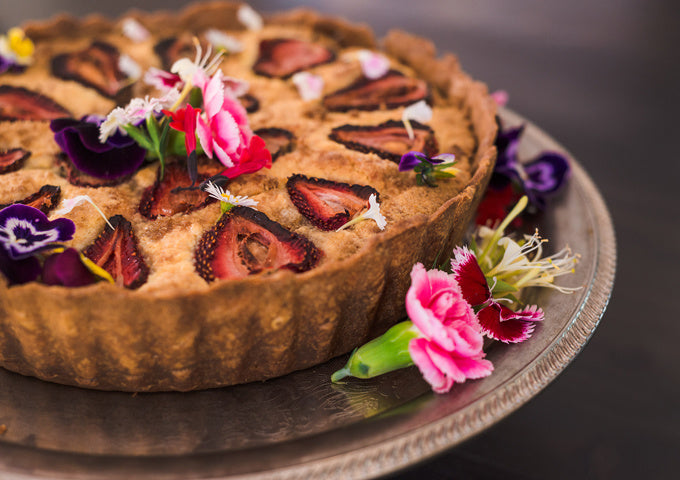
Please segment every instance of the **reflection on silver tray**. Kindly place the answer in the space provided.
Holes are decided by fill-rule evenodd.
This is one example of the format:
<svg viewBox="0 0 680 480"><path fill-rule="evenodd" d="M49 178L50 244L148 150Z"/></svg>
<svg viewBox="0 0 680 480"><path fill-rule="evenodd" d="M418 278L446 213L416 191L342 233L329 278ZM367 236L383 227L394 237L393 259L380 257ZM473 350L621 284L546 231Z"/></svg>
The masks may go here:
<svg viewBox="0 0 680 480"><path fill-rule="evenodd" d="M495 364L495 372L485 379L455 386L448 395L433 395L414 367L368 381L353 380L341 385L330 384L330 374L345 363L343 357L314 368L266 382L192 393L131 394L91 391L52 384L0 370L0 423L8 427L0 442L0 477L10 480L44 478L108 479L267 478L357 478L380 475L399 469L444 450L485 429L524 404L556 377L584 346L602 316L612 288L616 258L614 233L609 214L595 186L580 166L573 161L573 176L566 193L552 204L550 216L541 220L540 230L556 247L567 244L583 256L575 274L562 284L584 287L570 297L549 291L534 292L531 300L545 309L547 317L531 339L519 345L492 344L487 357ZM524 134L520 156L528 159L544 149L565 151L542 131L529 124ZM501 113L505 124L517 124L526 120L507 110Z"/></svg>

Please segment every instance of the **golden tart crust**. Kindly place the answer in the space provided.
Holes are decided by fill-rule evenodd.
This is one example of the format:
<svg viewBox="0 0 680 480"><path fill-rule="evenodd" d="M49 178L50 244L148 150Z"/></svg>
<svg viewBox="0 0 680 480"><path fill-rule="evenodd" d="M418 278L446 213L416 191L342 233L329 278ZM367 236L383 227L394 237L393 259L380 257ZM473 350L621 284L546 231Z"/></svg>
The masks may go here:
<svg viewBox="0 0 680 480"><path fill-rule="evenodd" d="M289 81L256 77L252 72L258 38L288 36L324 42L340 52L341 60L311 69L326 78L325 94L341 88L357 75L357 63L341 59L358 48L378 48L369 29L301 10L271 17L256 38L236 21L236 4L216 2L191 7L179 14L132 14L152 32L155 38L142 45L120 40L120 23L96 17L80 20L62 16L49 23L26 26L27 35L36 41L38 58L27 86L39 89L41 47L59 54L59 41L86 45L89 37L109 39L143 66L160 66L158 58L147 53L155 40L184 31L198 32L216 26L242 38L247 49L235 59L226 58L223 68L230 75L248 79L262 107L250 116L252 128L283 127L296 134L296 149L278 158L271 169L237 178L229 187L236 195L248 195L259 201L257 208L292 231L308 238L326 254L317 267L305 273L278 271L237 279L207 283L194 271L193 252L202 234L215 222L220 208L214 205L189 213L149 220L137 213L140 192L154 182L156 166L144 167L122 186L93 189L70 185L53 170L53 158L59 151L45 122L16 122L2 125L0 144L27 148L33 152L23 169L3 176L0 203L25 196L46 183L61 185L64 199L87 192L109 215L121 214L131 221L151 272L147 283L135 291L104 283L78 288L51 287L35 283L0 288L0 363L7 369L55 382L99 389L133 391L194 390L267 379L317 364L350 350L404 317L404 296L409 286L411 266L418 261L430 266L440 251L449 252L462 238L491 174L495 157L495 106L484 85L468 78L452 54L437 58L432 43L399 31L390 32L383 42L384 51L401 71L425 79L432 89L435 107L431 125L442 152L456 151L463 171L454 181L441 182L439 188L416 187L413 173L398 173L397 165L374 154L357 153L327 138L332 128L345 124L372 125L401 117L401 109L328 114L317 103L302 103ZM298 213L285 192L286 178L296 173L371 186L380 192L381 208L389 223L382 233L371 221L340 232L320 232ZM72 82L56 82L66 92L77 91L83 100L68 107L76 117L89 113L106 113L114 103ZM84 208L68 215L78 226L72 245L82 250L103 229L103 221ZM133 94L148 93L139 84ZM10 79L18 85L22 76Z"/></svg>

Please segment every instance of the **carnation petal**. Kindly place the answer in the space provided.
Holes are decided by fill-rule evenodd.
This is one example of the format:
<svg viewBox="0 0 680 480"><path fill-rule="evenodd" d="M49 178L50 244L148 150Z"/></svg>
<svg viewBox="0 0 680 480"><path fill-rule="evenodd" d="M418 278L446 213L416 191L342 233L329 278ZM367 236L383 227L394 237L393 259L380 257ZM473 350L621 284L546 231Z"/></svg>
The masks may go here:
<svg viewBox="0 0 680 480"><path fill-rule="evenodd" d="M468 303L473 306L480 305L488 301L491 296L491 292L483 273L477 262L476 258L472 252L466 247L457 247L454 251L454 259L451 261L453 274L458 283L463 296Z"/></svg>
<svg viewBox="0 0 680 480"><path fill-rule="evenodd" d="M522 320L512 319L501 321L501 309L504 308L494 303L478 312L478 318L482 329L485 334L491 338L506 343L519 343L529 338L533 332L535 327L534 323Z"/></svg>
<svg viewBox="0 0 680 480"><path fill-rule="evenodd" d="M437 393L445 393L449 391L453 384L453 380L442 373L432 361L427 351L428 340L422 338L413 339L409 344L409 352L414 363L416 364L424 378L432 387L433 391Z"/></svg>

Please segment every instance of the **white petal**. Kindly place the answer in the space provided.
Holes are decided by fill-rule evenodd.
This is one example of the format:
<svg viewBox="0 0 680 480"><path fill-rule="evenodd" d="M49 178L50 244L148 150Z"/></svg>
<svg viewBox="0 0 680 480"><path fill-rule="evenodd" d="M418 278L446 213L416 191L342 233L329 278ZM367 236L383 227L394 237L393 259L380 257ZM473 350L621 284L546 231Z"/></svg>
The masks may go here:
<svg viewBox="0 0 680 480"><path fill-rule="evenodd" d="M204 34L207 41L216 48L224 48L230 53L238 53L243 51L244 49L243 43L236 38L221 31L214 29L210 29Z"/></svg>
<svg viewBox="0 0 680 480"><path fill-rule="evenodd" d="M118 65L119 69L131 80L136 80L142 77L142 73L141 68L138 63L129 56L125 54L121 54L119 58Z"/></svg>
<svg viewBox="0 0 680 480"><path fill-rule="evenodd" d="M133 18L129 17L124 19L122 23L122 30L124 35L134 42L139 43L144 41L150 38L150 34L148 30L136 20Z"/></svg>
<svg viewBox="0 0 680 480"><path fill-rule="evenodd" d="M432 117L432 108L423 100L421 100L405 108L402 114L402 119L414 120L422 123L426 123L431 121Z"/></svg>
<svg viewBox="0 0 680 480"><path fill-rule="evenodd" d="M261 30L263 26L263 20L261 16L253 9L248 5L243 4L239 9L237 13L237 17L240 22L248 29L254 31Z"/></svg>
<svg viewBox="0 0 680 480"><path fill-rule="evenodd" d="M385 75L389 70L390 64L389 60L385 56L370 50L362 50L358 52L358 56L361 66L363 74L370 79L376 79Z"/></svg>
<svg viewBox="0 0 680 480"><path fill-rule="evenodd" d="M324 84L322 76L315 75L308 72L297 72L291 79L297 88L301 98L305 101L314 100L320 98L322 94Z"/></svg>

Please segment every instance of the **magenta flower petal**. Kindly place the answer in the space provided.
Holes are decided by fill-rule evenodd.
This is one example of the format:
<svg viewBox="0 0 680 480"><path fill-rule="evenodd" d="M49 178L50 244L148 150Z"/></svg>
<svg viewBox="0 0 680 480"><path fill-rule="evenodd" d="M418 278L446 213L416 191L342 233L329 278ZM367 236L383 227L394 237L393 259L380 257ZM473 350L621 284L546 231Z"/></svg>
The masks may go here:
<svg viewBox="0 0 680 480"><path fill-rule="evenodd" d="M519 343L529 338L534 331L535 325L533 322L516 319L510 319L501 321L501 311L510 310L496 303L493 303L478 312L478 318L483 332L489 337L505 343ZM510 315L505 311L506 316Z"/></svg>
<svg viewBox="0 0 680 480"><path fill-rule="evenodd" d="M501 317L500 321L503 322L510 320L536 321L540 321L544 320L544 313L542 309L535 305L532 305L524 309L516 312L515 312L506 307L501 307Z"/></svg>
<svg viewBox="0 0 680 480"><path fill-rule="evenodd" d="M425 380L431 385L433 390L437 393L445 393L449 391L453 385L454 381L452 378L448 377L440 370L437 367L431 359L428 352L428 341L423 338L413 339L409 344L409 352L413 361L419 369Z"/></svg>
<svg viewBox="0 0 680 480"><path fill-rule="evenodd" d="M454 258L452 261L452 272L459 285L464 298L470 305L475 306L481 305L488 301L491 297L491 292L483 273L477 262L476 258L472 252L466 247L456 247L453 252Z"/></svg>
<svg viewBox="0 0 680 480"><path fill-rule="evenodd" d="M87 285L95 282L95 277L85 266L82 262L78 251L72 248L69 248L60 253L54 254L46 258L44 263L42 277L43 282L48 285L61 285L71 287L75 287Z"/></svg>
<svg viewBox="0 0 680 480"><path fill-rule="evenodd" d="M457 367L462 371L466 378L471 379L476 379L483 378L491 374L494 369L492 362L488 360L480 358L458 358L456 361Z"/></svg>

